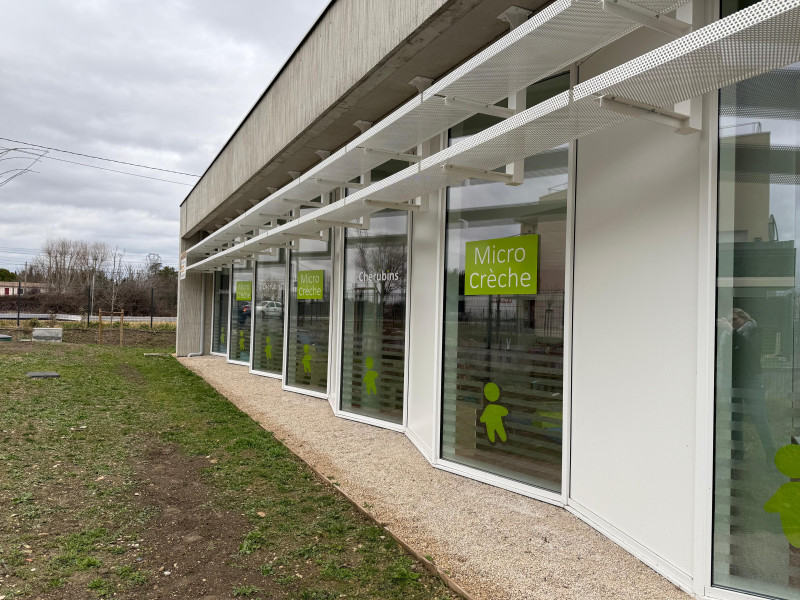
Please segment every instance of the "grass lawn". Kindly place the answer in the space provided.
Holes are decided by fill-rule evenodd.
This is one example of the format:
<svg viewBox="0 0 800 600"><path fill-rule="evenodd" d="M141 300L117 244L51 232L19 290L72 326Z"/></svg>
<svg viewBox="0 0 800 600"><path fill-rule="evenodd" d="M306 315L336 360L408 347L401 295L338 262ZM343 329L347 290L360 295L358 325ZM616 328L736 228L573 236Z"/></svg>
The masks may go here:
<svg viewBox="0 0 800 600"><path fill-rule="evenodd" d="M432 599L457 597L406 554L382 529L373 525L272 436L171 357L144 357L144 349L78 344L0 343L0 599L23 598L74 600L96 597L137 598L225 599L229 598L323 600L342 598ZM36 380L25 377L27 371L57 371L60 379Z"/></svg>

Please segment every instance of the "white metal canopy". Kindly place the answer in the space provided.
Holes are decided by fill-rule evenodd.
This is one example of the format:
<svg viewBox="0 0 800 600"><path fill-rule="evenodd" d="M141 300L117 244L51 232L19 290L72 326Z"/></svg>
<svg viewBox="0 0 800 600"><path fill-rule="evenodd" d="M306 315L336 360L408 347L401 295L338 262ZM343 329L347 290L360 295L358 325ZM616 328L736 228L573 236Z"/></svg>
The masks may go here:
<svg viewBox="0 0 800 600"><path fill-rule="evenodd" d="M638 28L641 24L605 10L603 0L558 0L462 65L336 152L187 251L189 258L195 258L217 252L247 232L262 227L300 205L309 202L350 181L391 159L418 160L404 155L411 149L480 111L482 107L490 106L535 82L565 70L571 64ZM669 12L689 0L638 0L636 6L656 14ZM633 4L625 0L613 0L621 4Z"/></svg>
<svg viewBox="0 0 800 600"><path fill-rule="evenodd" d="M234 257L250 254L266 247L285 244L291 237L317 236L332 223L347 223L392 206L415 210L420 207L410 205L411 200L476 175L485 179L502 179L504 174L491 171L522 158L540 153L631 119L638 115L646 116L654 111L800 60L800 0L763 0L750 7L678 39L576 86L433 155L387 178L358 191L344 199L261 234L217 255L188 267L206 271ZM629 108L620 113L618 104ZM613 109L607 108L610 99Z"/></svg>

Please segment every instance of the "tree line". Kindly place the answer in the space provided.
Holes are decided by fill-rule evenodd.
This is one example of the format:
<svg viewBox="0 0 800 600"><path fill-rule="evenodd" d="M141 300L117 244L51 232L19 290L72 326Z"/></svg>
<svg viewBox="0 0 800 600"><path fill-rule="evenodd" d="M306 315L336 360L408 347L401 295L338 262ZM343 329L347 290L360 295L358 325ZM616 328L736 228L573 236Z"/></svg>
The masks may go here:
<svg viewBox="0 0 800 600"><path fill-rule="evenodd" d="M148 254L144 265L137 266L125 261L125 250L102 242L88 242L61 238L47 240L33 260L23 269L14 273L14 280L46 284L41 293L25 293L20 300L21 308L26 312L66 313L77 314L86 313L91 296L93 300L93 313L124 310L127 315L150 315L152 293L153 313L157 316L172 316L176 315L178 274L175 268L163 265L159 254ZM0 311L16 310L18 298L11 296L0 296Z"/></svg>

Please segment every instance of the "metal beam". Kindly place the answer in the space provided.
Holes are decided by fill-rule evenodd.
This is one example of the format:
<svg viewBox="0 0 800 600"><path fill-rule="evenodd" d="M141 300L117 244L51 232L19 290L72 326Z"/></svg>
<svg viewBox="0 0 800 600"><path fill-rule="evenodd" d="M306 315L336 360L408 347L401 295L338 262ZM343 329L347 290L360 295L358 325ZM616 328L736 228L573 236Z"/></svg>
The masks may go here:
<svg viewBox="0 0 800 600"><path fill-rule="evenodd" d="M328 238L327 232L320 231L320 234L316 235L310 234L304 234L289 232L281 232L281 235L287 238L300 239L307 239L309 240L327 242Z"/></svg>
<svg viewBox="0 0 800 600"><path fill-rule="evenodd" d="M414 154L403 153L386 150L376 149L369 147L362 147L363 151L367 154L371 154L377 156L385 157L388 159L392 159L415 163L416 163L422 160L421 156Z"/></svg>
<svg viewBox="0 0 800 600"><path fill-rule="evenodd" d="M680 114L658 107L645 107L639 106L633 101L624 98L603 96L599 99L600 107L621 114L648 121L673 128L678 133L687 134L697 132L698 130L689 126L689 116Z"/></svg>
<svg viewBox="0 0 800 600"><path fill-rule="evenodd" d="M341 227L357 229L362 230L369 230L369 223L357 222L340 221L320 219L315 219L314 222L319 225L326 227Z"/></svg>
<svg viewBox="0 0 800 600"><path fill-rule="evenodd" d="M675 37L679 37L689 33L692 29L691 25L673 18L647 9L626 0L603 0L602 5L603 10L620 17L643 25L652 29L666 33Z"/></svg>
<svg viewBox="0 0 800 600"><path fill-rule="evenodd" d="M335 187L348 187L354 189L361 189L365 186L363 184L341 181L332 180L321 178L313 178L313 181L323 184L329 184Z"/></svg>
<svg viewBox="0 0 800 600"><path fill-rule="evenodd" d="M466 180L471 178L503 183L510 185L520 185L514 181L514 176L508 173L468 168L450 164L444 164L441 169L446 173L454 175L463 176Z"/></svg>
<svg viewBox="0 0 800 600"><path fill-rule="evenodd" d="M373 199L365 199L364 202L366 206L370 206L382 209L387 209L404 210L410 212L418 212L421 207L417 204L411 204L403 202L386 201Z"/></svg>
<svg viewBox="0 0 800 600"><path fill-rule="evenodd" d="M508 118L517 113L514 109L484 104L465 99L449 96L445 96L445 104L447 107L466 110L473 112L484 114L501 118Z"/></svg>

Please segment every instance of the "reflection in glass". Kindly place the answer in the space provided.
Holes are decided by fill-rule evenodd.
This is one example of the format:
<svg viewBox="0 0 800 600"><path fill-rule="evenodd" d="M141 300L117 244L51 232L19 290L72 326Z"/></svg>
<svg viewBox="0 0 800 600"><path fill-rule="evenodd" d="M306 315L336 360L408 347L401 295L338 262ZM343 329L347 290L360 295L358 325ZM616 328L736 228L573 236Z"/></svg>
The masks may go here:
<svg viewBox="0 0 800 600"><path fill-rule="evenodd" d="M444 336L441 435L442 458L555 491L560 490L563 407L564 284L565 278L568 148L563 146L524 160L524 183L518 187L473 180L448 190L446 238ZM525 295L465 295L465 249L466 243L538 234L538 294ZM565 73L529 86L526 91L526 106L531 107L569 89L569 74ZM449 130L451 145L492 125L499 119L477 114Z"/></svg>
<svg viewBox="0 0 800 600"><path fill-rule="evenodd" d="M561 477L564 295L567 203L567 147L562 147L525 160L525 184L516 187L475 181L449 189L447 211L444 352L443 361L442 458L552 490L559 490ZM465 243L526 235L539 234L538 295L464 296Z"/></svg>
<svg viewBox="0 0 800 600"><path fill-rule="evenodd" d="M282 373L283 359L284 315L286 266L284 249L273 249L272 254L266 253L259 255L256 265L254 292L254 334L252 369L261 372L276 374Z"/></svg>
<svg viewBox="0 0 800 600"><path fill-rule="evenodd" d="M382 211L371 216L369 230L347 229L345 241L345 267L341 410L396 423L402 423L404 390L407 239L408 216L403 211Z"/></svg>
<svg viewBox="0 0 800 600"><path fill-rule="evenodd" d="M211 351L217 353L225 354L227 349L227 332L230 278L229 269L225 267L220 271L214 271L214 303L213 307Z"/></svg>
<svg viewBox="0 0 800 600"><path fill-rule="evenodd" d="M800 549L791 546L785 524L800 517L800 503L779 501L778 490L791 491L800 500L800 491L784 487L797 472L788 465L775 465L777 449L798 443L800 408L800 308L798 300L797 232L800 221L800 106L796 92L800 86L800 63L722 89L720 95L717 316L716 327L715 461L713 585L784 598L800 599Z"/></svg>
<svg viewBox="0 0 800 600"><path fill-rule="evenodd" d="M233 284L231 294L231 299L229 347L229 360L250 363L250 346L252 299L252 286L253 272L251 260L247 260L241 265L233 265ZM249 294L242 290L251 289Z"/></svg>
<svg viewBox="0 0 800 600"><path fill-rule="evenodd" d="M300 240L298 249L290 252L289 303L289 314L286 373L285 378L286 385L327 394L331 279L331 252L330 243L310 240ZM302 275L310 271L322 271L322 299L298 299L298 274Z"/></svg>

